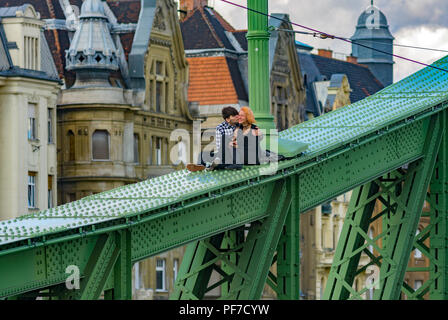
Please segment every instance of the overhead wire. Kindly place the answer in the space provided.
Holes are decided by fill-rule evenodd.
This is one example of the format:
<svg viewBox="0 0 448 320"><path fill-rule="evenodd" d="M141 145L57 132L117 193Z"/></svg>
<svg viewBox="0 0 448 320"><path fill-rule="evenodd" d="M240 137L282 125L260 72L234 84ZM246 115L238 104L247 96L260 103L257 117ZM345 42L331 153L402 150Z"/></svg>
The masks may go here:
<svg viewBox="0 0 448 320"><path fill-rule="evenodd" d="M313 32L313 33L302 33L308 34L317 34L314 36L318 36L322 39L335 39L339 40L353 44L375 51L414 63L448 73L448 70L435 66L431 65L415 60L395 54L386 51L371 47L361 43L352 40L347 38L341 37L323 32L300 24L265 13L227 0L219 0L221 1L234 6L259 14L288 23L293 25ZM299 34L303 32L298 31Z"/></svg>
<svg viewBox="0 0 448 320"><path fill-rule="evenodd" d="M391 45L395 47L402 47L416 49L431 51L448 53L448 50L446 50L431 48L415 46L406 45L393 43L391 44L387 42L378 41L374 40L367 40L370 42ZM321 34L314 32L306 32L294 30L277 28L276 31L278 31L294 33L306 35L311 35L315 37L320 37ZM350 40L352 43L357 44L357 42L348 38L344 38L347 40Z"/></svg>

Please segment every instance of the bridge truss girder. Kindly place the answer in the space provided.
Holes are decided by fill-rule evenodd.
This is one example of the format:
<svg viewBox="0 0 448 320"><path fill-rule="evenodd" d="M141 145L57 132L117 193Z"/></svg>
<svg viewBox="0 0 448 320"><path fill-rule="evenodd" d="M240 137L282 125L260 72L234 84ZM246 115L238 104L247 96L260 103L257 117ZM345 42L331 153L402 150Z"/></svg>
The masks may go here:
<svg viewBox="0 0 448 320"><path fill-rule="evenodd" d="M272 176L252 176L252 171L244 169L239 180L168 206L140 212L99 223L94 223L58 233L51 234L4 246L0 254L0 297L19 295L53 294L42 290L53 291L55 296L61 296L57 289L65 290L66 267L73 264L79 267L82 281L89 278L88 265L95 247L101 236L106 235L118 241L120 232L128 231L127 250L120 243L120 252L115 263L125 256L128 271L133 263L171 249L193 242L210 238L248 224L254 225L269 218L268 209L270 196L278 191L275 185L284 179L287 187L293 180L295 190L291 194L291 205L277 244L271 244L277 251L270 262L276 263L277 272L268 272L265 280L277 290L279 298L294 299L298 298L298 244L299 212L304 212L345 192L397 170L406 163L414 162L428 154L425 145L429 133L434 133L434 126L430 122L431 117L445 114L445 105L438 105L413 118L397 122L373 134L362 137L354 143L340 146L316 158L311 158L302 163L297 160L281 162L277 173ZM439 157L436 167L442 172L431 187L431 197L435 197L439 187L438 205L431 206L439 214L435 221L439 232L433 239L439 239L438 247L431 246L429 250L438 250L437 259L432 262L438 273L438 291L445 282L446 254L445 227L443 217L446 212L446 185L446 161ZM112 288L118 288L121 284L123 289L114 290L114 298L129 297L129 274L124 273L119 281L115 265L104 285L105 297L112 298ZM209 178L200 174L190 179ZM238 259L236 251L230 261ZM234 234L232 241L240 241ZM224 263L223 270L228 267ZM227 269L226 274L232 273Z"/></svg>
<svg viewBox="0 0 448 320"><path fill-rule="evenodd" d="M362 295L368 290L368 286L356 291L353 287L354 277L367 269L371 265L379 266L379 285L374 292L374 299L394 300L399 298L410 254L414 247L414 240L423 205L434 168L441 141L445 133L444 118L440 115L433 115L431 120L424 147L423 157L413 162L406 168L400 168L386 175L359 187L354 190L338 243L326 288L324 294L324 299L334 299L338 300L353 299L362 299ZM369 225L382 216L384 220L382 233L371 240L367 233ZM386 208L372 218L374 206L378 199ZM360 268L358 266L362 251L370 258L370 263ZM378 254L374 255L367 247L372 246ZM381 238L382 246L377 243ZM405 291L410 289L405 286Z"/></svg>
<svg viewBox="0 0 448 320"><path fill-rule="evenodd" d="M184 257L176 282L175 290L170 299L203 299L205 294L218 286L222 286L221 299L225 300L254 299L260 299L274 256L274 252L281 237L285 235L283 231L286 219L291 212L292 193L296 186L295 177L290 177L286 183L282 180L277 182L268 205L268 217L260 221L253 222L250 226L246 237L244 228L222 233L213 237L190 244ZM208 286L213 269L219 273L221 280ZM283 250L287 249L286 242L281 241Z"/></svg>

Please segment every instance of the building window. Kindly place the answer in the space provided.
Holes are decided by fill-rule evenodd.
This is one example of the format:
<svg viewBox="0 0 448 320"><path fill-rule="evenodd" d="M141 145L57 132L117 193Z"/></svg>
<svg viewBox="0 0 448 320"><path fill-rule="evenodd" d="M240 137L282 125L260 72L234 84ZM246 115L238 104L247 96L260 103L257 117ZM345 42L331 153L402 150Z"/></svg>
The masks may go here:
<svg viewBox="0 0 448 320"><path fill-rule="evenodd" d="M162 138L157 137L156 140L156 165L162 165Z"/></svg>
<svg viewBox="0 0 448 320"><path fill-rule="evenodd" d="M334 221L333 228L333 250L337 249L336 248L337 242L338 231L337 226L337 221Z"/></svg>
<svg viewBox="0 0 448 320"><path fill-rule="evenodd" d="M28 139L31 140L36 140L37 138L37 131L36 112L36 107L38 107L34 104L28 104Z"/></svg>
<svg viewBox="0 0 448 320"><path fill-rule="evenodd" d="M151 104L151 110L158 112L165 112L168 110L167 105L168 104L170 91L168 66L166 62L162 61L153 60L151 64L149 82L149 100Z"/></svg>
<svg viewBox="0 0 448 320"><path fill-rule="evenodd" d="M175 282L177 278L178 273L179 261L178 259L174 259L173 262L173 288L175 283Z"/></svg>
<svg viewBox="0 0 448 320"><path fill-rule="evenodd" d="M414 258L419 259L421 259L423 257L422 252L418 249L416 248L414 251ZM420 230L418 230L416 231L416 235L417 237L420 232Z"/></svg>
<svg viewBox="0 0 448 320"><path fill-rule="evenodd" d="M53 177L54 176L50 175L48 177L48 208L52 208L54 207L53 184Z"/></svg>
<svg viewBox="0 0 448 320"><path fill-rule="evenodd" d="M139 289L142 288L141 283L140 266L140 262L136 262L134 265L134 281L135 289Z"/></svg>
<svg viewBox="0 0 448 320"><path fill-rule="evenodd" d="M149 140L149 151L148 160L148 164L151 165L153 164L153 138L151 135L148 140Z"/></svg>
<svg viewBox="0 0 448 320"><path fill-rule="evenodd" d="M156 262L156 291L166 291L166 266L165 259L157 259Z"/></svg>
<svg viewBox="0 0 448 320"><path fill-rule="evenodd" d="M178 145L178 162L182 162L185 166L187 163L187 151L186 144L184 141L180 141Z"/></svg>
<svg viewBox="0 0 448 320"><path fill-rule="evenodd" d="M279 131L283 130L282 121L282 106L278 104L277 105L277 130Z"/></svg>
<svg viewBox="0 0 448 320"><path fill-rule="evenodd" d="M162 82L158 81L156 81L156 112L161 112L162 96Z"/></svg>
<svg viewBox="0 0 448 320"><path fill-rule="evenodd" d="M139 163L139 138L138 134L134 134L134 161L135 163Z"/></svg>
<svg viewBox="0 0 448 320"><path fill-rule="evenodd" d="M48 127L48 142L49 144L54 143L53 136L53 109L48 109L48 117L47 121Z"/></svg>
<svg viewBox="0 0 448 320"><path fill-rule="evenodd" d="M92 151L93 159L96 160L109 160L109 135L108 131L104 130L97 130L93 133L92 138Z"/></svg>
<svg viewBox="0 0 448 320"><path fill-rule="evenodd" d="M320 288L320 290L319 295L320 293L319 299L322 300L324 293L325 284L325 280L323 276L321 279Z"/></svg>
<svg viewBox="0 0 448 320"><path fill-rule="evenodd" d="M36 208L36 173L34 172L28 172L28 208Z"/></svg>
<svg viewBox="0 0 448 320"><path fill-rule="evenodd" d="M74 131L69 130L67 134L68 138L69 150L69 161L75 161L75 136L73 132Z"/></svg>
<svg viewBox="0 0 448 320"><path fill-rule="evenodd" d="M163 62L159 61L156 61L156 74L159 75L163 75L162 68L163 70Z"/></svg>
<svg viewBox="0 0 448 320"><path fill-rule="evenodd" d="M76 201L76 193L69 193L68 196L68 202L71 202Z"/></svg>
<svg viewBox="0 0 448 320"><path fill-rule="evenodd" d="M414 289L415 291L418 290L421 286L422 288L423 282L422 280L415 280L414 283Z"/></svg>

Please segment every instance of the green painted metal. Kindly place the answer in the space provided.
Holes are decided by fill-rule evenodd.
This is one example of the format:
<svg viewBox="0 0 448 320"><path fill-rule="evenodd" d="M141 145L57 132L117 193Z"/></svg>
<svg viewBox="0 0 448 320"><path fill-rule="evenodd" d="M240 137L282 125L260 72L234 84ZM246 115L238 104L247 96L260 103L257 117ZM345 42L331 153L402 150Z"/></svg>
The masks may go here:
<svg viewBox="0 0 448 320"><path fill-rule="evenodd" d="M419 234L419 241L415 244L430 261L430 277L423 287L428 287L431 300L444 300L448 299L448 243L447 239L448 233L448 226L447 224L448 218L448 137L446 134L442 140L436 163L435 169L432 176L430 187L430 192L427 198L430 206L430 225ZM448 121L448 113L444 112L443 125L447 129ZM426 247L423 242L429 234L430 242L430 248Z"/></svg>
<svg viewBox="0 0 448 320"><path fill-rule="evenodd" d="M277 272L276 276L270 272L270 279L268 283L274 290L277 294L277 298L281 300L300 300L300 217L298 197L294 196L292 200L277 248L277 254L275 259ZM288 179L287 182L292 194L295 195L299 194L299 176L297 175Z"/></svg>
<svg viewBox="0 0 448 320"><path fill-rule="evenodd" d="M221 234L192 244L188 247L182 263L171 299L203 299L205 294L216 287L226 285L221 292L221 299L229 300L238 299L260 299L271 263L291 202L291 188L287 187L284 181L280 180L276 184L275 190L272 195L267 208L268 216L265 220L253 222L245 240L241 239L241 232L237 230L233 233ZM221 281L208 287L213 269L221 275Z"/></svg>
<svg viewBox="0 0 448 320"><path fill-rule="evenodd" d="M230 285L230 291L225 298L233 300L236 299L241 300L256 299L260 299L274 254L274 251L277 246L280 236L291 202L291 190L282 183L277 183L277 187L270 202L268 212L271 214L262 222L255 222L249 231L245 244L242 250L240 259L237 265L242 267L244 274L238 273L235 274Z"/></svg>
<svg viewBox="0 0 448 320"><path fill-rule="evenodd" d="M120 253L118 257L117 261L114 267L113 276L113 288L110 293L113 294L107 298L117 300L128 300L132 299L132 261L131 257L132 251L131 231L126 229L118 231L117 235L116 244L120 249Z"/></svg>
<svg viewBox="0 0 448 320"><path fill-rule="evenodd" d="M274 118L271 113L270 92L269 48L269 42L270 34L268 30L268 19L267 15L262 15L248 9L248 31L246 36L248 44L248 69L249 91L249 105L253 111L259 127L267 130L266 135L269 136L270 130L275 128ZM268 12L268 0L248 0L247 4L249 8L267 14Z"/></svg>
<svg viewBox="0 0 448 320"><path fill-rule="evenodd" d="M427 67L413 75L363 100L279 133L280 138L310 145L303 156L280 162L277 171L266 174L267 166L252 166L239 171L223 171L190 173L184 170L98 194L58 207L6 221L0 222L0 298L37 293L63 298L73 293L65 293L66 268L70 265L79 266L82 281L95 278L84 296L90 298L97 296L101 286L107 298L129 298L130 266L135 262L182 245L199 242L219 251L222 245L207 244L206 240L248 224L253 227L271 218L269 208L271 196L278 192L277 183L298 176L291 202L295 212L303 212L357 187L373 182L382 186L395 184L381 178L390 173L391 178L406 180L409 174L399 169L404 164L428 159L427 137L434 129L430 122L432 117L441 115L448 106L448 74ZM446 204L443 187L442 191L431 198L439 197L432 208L438 212L434 222L440 233L431 233L432 276L438 287L430 290L434 297L443 297L445 290L445 228L443 224ZM297 277L287 275L286 267L282 267L274 277L268 277L282 297L294 298L297 292L294 288L298 283ZM119 252L112 255L107 254L104 263L92 266L97 250L93 250L102 236L113 239ZM412 222L401 234L392 232L393 224L389 223L387 243L395 241L404 251L410 249L403 244L406 233L408 243L419 245L411 236ZM260 252L267 259L257 275L256 290L237 293L242 297L254 297L258 291L273 260L268 250ZM394 297L400 289L398 272L393 277L386 272L388 284L381 298ZM401 198L391 192L382 195L380 199L394 217ZM282 248L277 248L277 267L295 263L297 257L288 253L285 264L279 260ZM292 248L296 245L292 233L282 227L287 236L279 235L281 243L289 243ZM407 258L382 250L393 257L388 263L402 266ZM418 205L420 194L409 186L405 193ZM448 68L448 56L435 63L439 68ZM279 278L291 284L286 294L279 284ZM128 232L125 244L117 245L117 240L124 231ZM441 159L437 167L446 179ZM230 255L238 255L238 266L244 258L236 251ZM445 186L444 182L435 181L433 188ZM298 217L292 215L284 218L291 223ZM426 180L421 176L418 184L423 186ZM243 250L248 241L236 246ZM227 280L231 292L233 278ZM122 259L127 262L120 266L116 263ZM225 262L230 267L233 259ZM409 222L416 221L414 214Z"/></svg>
<svg viewBox="0 0 448 320"><path fill-rule="evenodd" d="M385 299L390 300L399 298L404 277L410 255L413 248L413 242L408 239L414 239L426 195L443 135L445 135L445 129L442 122L442 116L432 116L430 127L433 131L429 131L425 146L426 151L425 156L418 164L414 163L409 167L409 171L413 171L413 164L419 169L413 174L412 179L407 179L403 185L400 196L396 198L397 208L396 214L390 219L391 231L384 246L386 254L391 260L387 259L383 262L380 271L380 289L375 292L375 299Z"/></svg>
<svg viewBox="0 0 448 320"><path fill-rule="evenodd" d="M414 238L427 190L434 167L441 140L445 132L442 121L443 116L437 115L432 117L428 127L433 129L428 131L424 146L424 156L420 159L411 163L407 169L400 168L393 174L383 179L378 179L356 189L353 194L338 244L323 299L360 299L367 288L356 291L352 287L355 276L365 270L366 266L358 270L359 259L363 251L371 258L370 264L380 266L379 281L379 287L374 293L374 299L381 299L390 300L399 298L409 257L413 248ZM370 224L381 216L393 212L384 224L382 233L372 240L367 233ZM383 202L389 208L372 218L373 208L377 199ZM367 249L369 245L373 246L380 255L375 256ZM382 237L382 248L375 242ZM387 203L384 196L388 198Z"/></svg>
<svg viewBox="0 0 448 320"><path fill-rule="evenodd" d="M81 283L80 291L75 291L77 294L77 298L83 300L89 300L98 299L103 289L107 279L110 274L119 255L120 249L116 244L113 234L100 236L87 264L85 270L85 276Z"/></svg>

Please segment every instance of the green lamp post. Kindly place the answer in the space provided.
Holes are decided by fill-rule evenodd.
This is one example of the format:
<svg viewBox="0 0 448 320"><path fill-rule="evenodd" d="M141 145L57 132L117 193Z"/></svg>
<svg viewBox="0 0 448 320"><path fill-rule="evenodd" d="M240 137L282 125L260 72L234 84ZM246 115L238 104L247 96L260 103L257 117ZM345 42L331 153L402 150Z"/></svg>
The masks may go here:
<svg viewBox="0 0 448 320"><path fill-rule="evenodd" d="M253 111L259 127L266 130L266 144L269 145L270 130L276 128L273 116L270 111L271 107L271 102L269 60L269 42L270 34L268 30L268 0L248 0L248 29L247 38L248 42L249 90L249 106Z"/></svg>

